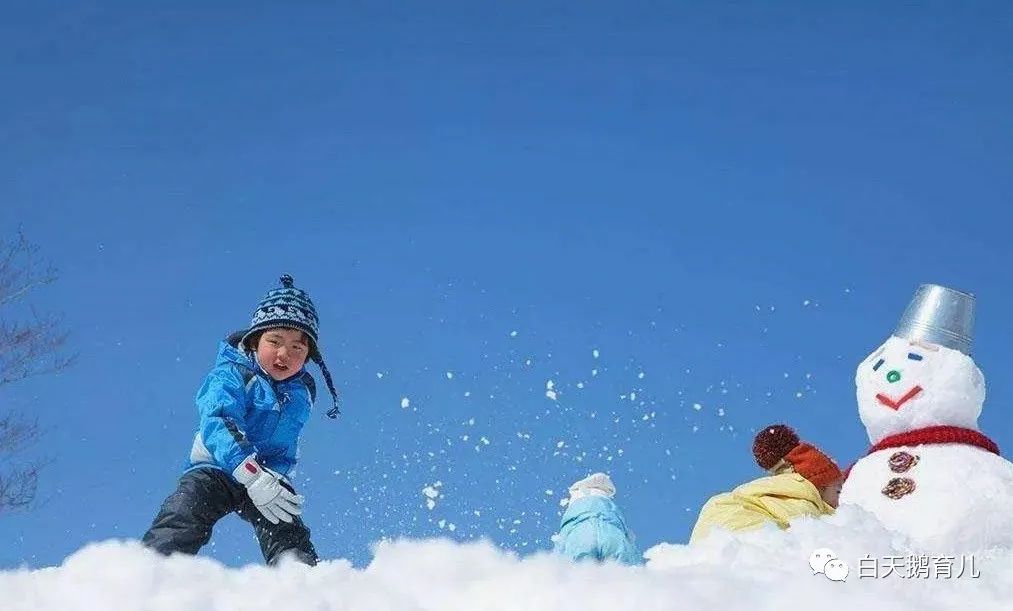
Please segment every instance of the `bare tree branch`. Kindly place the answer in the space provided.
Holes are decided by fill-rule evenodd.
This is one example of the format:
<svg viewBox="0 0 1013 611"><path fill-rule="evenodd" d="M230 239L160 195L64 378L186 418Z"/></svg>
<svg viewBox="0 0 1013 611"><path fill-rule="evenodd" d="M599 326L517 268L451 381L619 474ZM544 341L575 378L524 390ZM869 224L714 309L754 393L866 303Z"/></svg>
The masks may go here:
<svg viewBox="0 0 1013 611"><path fill-rule="evenodd" d="M74 362L76 355L62 353L68 334L62 329L60 320L53 316L43 318L33 313L35 317L34 321L27 323L8 323L0 318L0 386L24 379L30 376L56 372L66 368Z"/></svg>
<svg viewBox="0 0 1013 611"><path fill-rule="evenodd" d="M57 277L55 268L48 264L41 264L38 259L38 247L27 240L23 233L19 231L16 240L10 241L0 240L0 306L4 306L25 296L35 287L53 282Z"/></svg>
<svg viewBox="0 0 1013 611"><path fill-rule="evenodd" d="M64 353L68 335L58 317L51 315L40 315L32 308L30 320L11 322L0 316L0 388L32 376L57 372L71 365L77 355ZM43 434L37 420L6 411L0 413L0 516L6 511L27 507L35 500L42 463L38 461L30 461L25 464L15 463L13 456L35 445ZM57 274L52 266L40 260L38 249L19 231L15 240L0 240L0 314L10 312L6 308L29 295L32 290L56 280Z"/></svg>
<svg viewBox="0 0 1013 611"><path fill-rule="evenodd" d="M31 504L34 500L36 495L40 465L30 465L23 468L0 472L0 516L6 511L23 508Z"/></svg>

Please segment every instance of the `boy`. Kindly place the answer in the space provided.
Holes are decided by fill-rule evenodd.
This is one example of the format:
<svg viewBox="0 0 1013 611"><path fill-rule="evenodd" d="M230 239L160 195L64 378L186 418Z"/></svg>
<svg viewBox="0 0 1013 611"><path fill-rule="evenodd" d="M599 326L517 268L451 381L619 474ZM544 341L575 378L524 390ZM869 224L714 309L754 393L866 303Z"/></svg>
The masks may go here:
<svg viewBox="0 0 1013 611"><path fill-rule="evenodd" d="M690 544L706 537L714 527L732 531L743 531L758 528L769 522L787 530L791 520L803 516L819 517L832 514L837 506L844 475L834 461L813 445L801 441L796 433L787 425L777 424L766 427L755 436L752 452L759 466L767 471L769 475L741 485L729 492L716 495L707 501L691 534Z"/></svg>
<svg viewBox="0 0 1013 611"><path fill-rule="evenodd" d="M304 497L297 495L288 479L297 462L297 444L303 426L308 419L315 392L314 380L304 368L307 358L318 364L334 400L331 418L337 414L337 394L318 347L318 316L308 293L295 287L291 275L281 276L282 288L270 290L255 310L250 327L220 343L216 363L196 395L199 422L187 465L175 492L168 497L142 540L146 546L166 555L176 552L194 554L209 541L214 524L228 513L235 512L252 525L267 563L273 565L284 555L311 566L319 559L310 540L310 532L300 518Z"/></svg>
<svg viewBox="0 0 1013 611"><path fill-rule="evenodd" d="M561 520L561 529L555 539L555 551L574 560L592 559L598 561L613 560L625 564L636 564L640 562L640 557L621 512L613 500L616 490L608 474L596 473L571 485L569 489L570 501Z"/></svg>

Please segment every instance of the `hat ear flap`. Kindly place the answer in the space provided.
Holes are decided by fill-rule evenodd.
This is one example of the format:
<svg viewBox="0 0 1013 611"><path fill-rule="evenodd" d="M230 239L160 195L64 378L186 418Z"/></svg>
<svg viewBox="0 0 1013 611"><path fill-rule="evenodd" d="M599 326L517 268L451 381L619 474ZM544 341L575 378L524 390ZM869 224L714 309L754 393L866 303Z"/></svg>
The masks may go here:
<svg viewBox="0 0 1013 611"><path fill-rule="evenodd" d="M242 348L249 352L253 353L257 352L260 338L263 334L263 331L259 331L250 334L244 338Z"/></svg>
<svg viewBox="0 0 1013 611"><path fill-rule="evenodd" d="M333 400L333 407L325 414L330 418L335 419L340 412L339 406L340 402L339 396L333 382L332 377L323 359L322 355L317 351L315 355L311 357L320 369Z"/></svg>
<svg viewBox="0 0 1013 611"><path fill-rule="evenodd" d="M226 336L225 341L234 347L238 347L247 333L246 329L242 330L235 331Z"/></svg>

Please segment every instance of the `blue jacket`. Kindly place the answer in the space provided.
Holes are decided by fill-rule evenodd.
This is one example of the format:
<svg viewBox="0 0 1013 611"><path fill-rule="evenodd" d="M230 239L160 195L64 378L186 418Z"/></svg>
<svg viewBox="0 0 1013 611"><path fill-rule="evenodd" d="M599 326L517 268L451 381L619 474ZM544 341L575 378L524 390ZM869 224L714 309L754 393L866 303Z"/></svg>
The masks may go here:
<svg viewBox="0 0 1013 611"><path fill-rule="evenodd" d="M224 340L220 345L215 365L204 381L196 396L199 422L186 469L209 466L221 469L230 475L246 458L255 452L261 464L285 477L291 472L297 461L299 435L311 412L313 379L304 369L286 380L276 382L251 358Z"/></svg>
<svg viewBox="0 0 1013 611"><path fill-rule="evenodd" d="M625 564L637 564L641 562L641 556L628 529L623 516L615 502L604 496L587 496L571 502L561 519L561 527L555 546L555 551L576 560L588 558L600 561L605 560L615 560Z"/></svg>

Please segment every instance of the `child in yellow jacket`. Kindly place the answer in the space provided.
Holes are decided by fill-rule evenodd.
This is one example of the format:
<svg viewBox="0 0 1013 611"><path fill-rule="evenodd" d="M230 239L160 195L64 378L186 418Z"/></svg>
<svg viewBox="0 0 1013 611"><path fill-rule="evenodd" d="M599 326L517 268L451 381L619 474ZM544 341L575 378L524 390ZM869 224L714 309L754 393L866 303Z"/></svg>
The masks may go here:
<svg viewBox="0 0 1013 611"><path fill-rule="evenodd" d="M790 521L801 516L817 517L834 513L843 480L843 474L833 460L814 446L801 441L795 432L786 425L779 424L769 426L760 431L754 439L753 452L758 464L771 475L741 485L729 492L716 495L705 503L690 538L690 543L702 540L714 527L734 531L756 529L769 521L784 529L788 528Z"/></svg>

